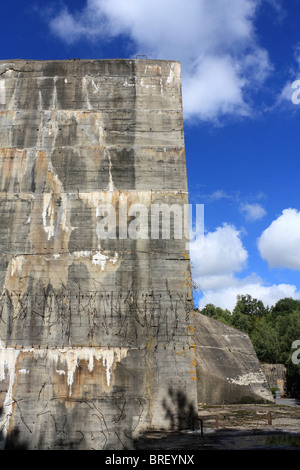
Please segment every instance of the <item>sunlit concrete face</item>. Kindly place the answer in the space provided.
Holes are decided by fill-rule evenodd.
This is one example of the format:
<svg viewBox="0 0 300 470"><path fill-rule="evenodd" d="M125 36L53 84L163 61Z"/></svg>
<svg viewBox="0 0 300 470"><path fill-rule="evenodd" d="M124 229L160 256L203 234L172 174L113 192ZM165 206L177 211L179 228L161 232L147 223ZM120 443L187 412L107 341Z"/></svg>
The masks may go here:
<svg viewBox="0 0 300 470"><path fill-rule="evenodd" d="M149 228L147 237L130 235L128 228L134 219L131 207L143 207L149 215L154 204L187 206L188 200L182 112L180 66L178 62L143 60L111 60L29 61L0 61L0 385L0 435L3 448L11 443L33 449L108 449L129 448L140 431L149 428L170 428L173 424L186 426L197 406L196 367L191 313L192 299L188 245L184 237L151 238L151 220L145 217L140 221ZM116 215L115 237L105 237L101 231L104 205L113 207Z"/></svg>

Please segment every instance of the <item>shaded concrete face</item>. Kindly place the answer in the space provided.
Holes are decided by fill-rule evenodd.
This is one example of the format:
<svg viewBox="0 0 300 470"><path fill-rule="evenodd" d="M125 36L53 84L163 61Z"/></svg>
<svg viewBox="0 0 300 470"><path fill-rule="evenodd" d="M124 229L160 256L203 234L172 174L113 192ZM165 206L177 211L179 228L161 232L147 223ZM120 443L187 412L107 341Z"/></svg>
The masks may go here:
<svg viewBox="0 0 300 470"><path fill-rule="evenodd" d="M198 399L199 403L213 404L258 403L266 403L274 401L265 376L248 335L227 325L198 313L194 319L197 362L197 377Z"/></svg>
<svg viewBox="0 0 300 470"><path fill-rule="evenodd" d="M180 66L178 62L137 60L69 61L1 61L0 63L0 369L1 445L14 441L33 449L75 448L80 449L130 448L135 434L146 428L168 428L173 425L183 425L196 408L196 378L192 320L190 316L192 298L189 255L185 239L119 238L119 233L133 218L119 219L122 208L140 204L149 209L154 203L177 204L183 207L188 201L182 114ZM117 236L112 239L99 237L100 211L105 204L114 206L117 217Z"/></svg>
<svg viewBox="0 0 300 470"><path fill-rule="evenodd" d="M279 392L281 396L285 396L287 391L287 367L283 364L272 364L264 363L261 365L264 373L268 382L269 386Z"/></svg>

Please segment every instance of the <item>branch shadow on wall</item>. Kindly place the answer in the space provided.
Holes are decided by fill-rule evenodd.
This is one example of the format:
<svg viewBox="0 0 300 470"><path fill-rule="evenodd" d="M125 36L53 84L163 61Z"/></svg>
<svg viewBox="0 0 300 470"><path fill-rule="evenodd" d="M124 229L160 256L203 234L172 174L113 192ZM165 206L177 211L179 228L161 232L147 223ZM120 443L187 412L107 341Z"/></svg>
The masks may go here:
<svg viewBox="0 0 300 470"><path fill-rule="evenodd" d="M20 439L20 432L18 428L16 427L11 431L7 437L6 438L2 430L0 428L0 450L28 450L28 447L26 443ZM0 420L1 422L1 417L3 413L3 408L0 408Z"/></svg>
<svg viewBox="0 0 300 470"><path fill-rule="evenodd" d="M150 429L140 435L138 439L135 442L136 449L142 450L149 449L177 449L179 445L181 448L194 449L197 442L195 443L195 436L188 433L178 432L185 430L194 430L195 424L198 418L198 415L194 406L193 402L189 401L186 394L180 390L176 390L169 388L166 396L161 403L168 430L162 429Z"/></svg>
<svg viewBox="0 0 300 470"><path fill-rule="evenodd" d="M169 420L171 429L189 429L193 428L195 420L198 416L193 403L188 401L187 396L180 390L175 391L171 388L169 388L168 393L168 397L162 401L162 406L165 412L165 416L167 420Z"/></svg>

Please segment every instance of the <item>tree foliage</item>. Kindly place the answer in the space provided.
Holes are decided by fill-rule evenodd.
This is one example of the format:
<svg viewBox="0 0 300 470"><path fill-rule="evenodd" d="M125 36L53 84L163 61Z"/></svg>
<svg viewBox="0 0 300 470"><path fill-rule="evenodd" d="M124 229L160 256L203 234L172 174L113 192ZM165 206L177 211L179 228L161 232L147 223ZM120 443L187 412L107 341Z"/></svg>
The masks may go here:
<svg viewBox="0 0 300 470"><path fill-rule="evenodd" d="M287 368L289 375L296 377L300 380L300 365L296 364L292 361L293 347L293 343L300 340L300 300L289 298L280 299L274 306L269 307L265 307L262 301L253 298L249 295L239 295L232 313L228 309L224 310L211 304L207 304L200 312L200 313L225 323L248 334L258 357L261 362L272 363L279 363L284 364Z"/></svg>

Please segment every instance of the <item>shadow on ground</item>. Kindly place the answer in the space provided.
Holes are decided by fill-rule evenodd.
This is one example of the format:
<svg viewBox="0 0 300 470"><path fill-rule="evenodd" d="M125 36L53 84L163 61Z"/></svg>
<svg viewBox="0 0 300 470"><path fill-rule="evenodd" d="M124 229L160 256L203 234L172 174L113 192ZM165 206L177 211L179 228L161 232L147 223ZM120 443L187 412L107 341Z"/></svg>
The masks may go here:
<svg viewBox="0 0 300 470"><path fill-rule="evenodd" d="M157 431L149 430L139 437L135 447L139 450L162 450L166 451L195 450L300 450L300 406L291 400L287 401L282 400L277 404L265 405L261 404L208 406L200 405L197 414L198 419L194 420L194 426L177 428L176 426L192 422L185 417L194 415L194 410L190 408L186 399L179 393L169 392L168 400L173 399L173 404L177 402L177 411L170 412L170 407L164 403L164 408L173 426L169 431ZM199 421L202 422L203 427L199 429ZM195 421L197 425L198 429L195 429ZM188 413L189 408L193 413Z"/></svg>
<svg viewBox="0 0 300 470"><path fill-rule="evenodd" d="M300 438L299 434L273 431L265 431L253 429L245 431L224 430L204 433L202 438L199 433L191 431L175 432L149 432L144 434L137 443L136 450L153 450L176 451L182 451L191 450L195 451L202 450L300 450Z"/></svg>

